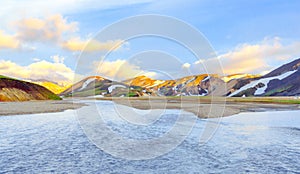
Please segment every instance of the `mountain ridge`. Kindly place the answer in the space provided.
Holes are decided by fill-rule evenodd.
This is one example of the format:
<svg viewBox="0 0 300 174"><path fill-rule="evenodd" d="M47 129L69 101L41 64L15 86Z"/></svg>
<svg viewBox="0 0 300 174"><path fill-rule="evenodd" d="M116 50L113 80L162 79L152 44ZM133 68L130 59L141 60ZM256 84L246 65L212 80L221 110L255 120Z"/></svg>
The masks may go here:
<svg viewBox="0 0 300 174"><path fill-rule="evenodd" d="M52 92L56 94L59 94L71 86L69 85L63 86L58 84L58 83L50 81L44 79L41 79L37 80L25 80L27 81L31 83L32 83L42 86L46 88Z"/></svg>
<svg viewBox="0 0 300 174"><path fill-rule="evenodd" d="M0 101L18 101L39 100L60 100L61 98L55 94L44 87L39 85L24 81L0 75Z"/></svg>
<svg viewBox="0 0 300 174"><path fill-rule="evenodd" d="M300 94L300 71L298 71L300 66L300 58L279 67L264 76L248 74L234 74L226 76L220 76L216 74L205 74L193 75L171 80L161 80L153 79L143 75L128 79L120 82L114 81L98 76L90 76L73 85L73 90L69 88L60 95L71 96L80 96L84 97L89 96L113 96L117 97L124 96L208 96L212 95L217 96L242 97L255 96L291 96ZM91 82L87 79L92 79L96 77L102 80L96 80L96 84L92 85ZM83 84L87 82L89 82L86 86Z"/></svg>

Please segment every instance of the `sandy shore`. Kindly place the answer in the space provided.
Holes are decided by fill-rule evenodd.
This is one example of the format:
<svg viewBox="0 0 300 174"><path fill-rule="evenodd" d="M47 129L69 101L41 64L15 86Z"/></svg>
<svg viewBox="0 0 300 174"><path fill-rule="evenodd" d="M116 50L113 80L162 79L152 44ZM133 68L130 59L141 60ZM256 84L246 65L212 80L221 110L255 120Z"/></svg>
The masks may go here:
<svg viewBox="0 0 300 174"><path fill-rule="evenodd" d="M134 108L146 110L147 109L182 109L186 111L191 112L201 118L211 118L223 116L229 116L243 112L254 112L282 110L300 110L300 104L265 103L260 99L251 100L251 102L247 101L234 101L238 99L231 99L227 100L227 102L225 98L218 98L213 100L212 102L211 98L186 97L182 98L166 98L160 97L142 98L144 97L136 98L99 98L95 100L110 100L118 104L129 106ZM9 115L31 114L40 113L61 112L68 109L77 109L86 105L81 103L73 103L71 99L67 100L57 101L39 101L17 102L0 102L0 116ZM91 100L93 99L81 98L75 98L78 100Z"/></svg>
<svg viewBox="0 0 300 174"><path fill-rule="evenodd" d="M126 98L102 99L100 100L111 100L119 104L125 105L139 109L182 109L186 111L191 112L201 118L213 118L223 116L229 116L243 112L255 112L270 111L287 110L300 110L300 104L285 104L271 103L249 102L242 102L226 101L220 98L221 99L215 100L212 105L210 100L205 100L207 99L202 100L198 98L194 98L181 98L151 99L140 99L136 98L134 99L130 98L130 99Z"/></svg>
<svg viewBox="0 0 300 174"><path fill-rule="evenodd" d="M84 104L76 103L72 104L74 103L71 101L67 101L61 100L63 101L36 101L16 102L0 102L0 116L14 115L29 114L43 113L60 112L70 109L76 109L81 107L85 105Z"/></svg>

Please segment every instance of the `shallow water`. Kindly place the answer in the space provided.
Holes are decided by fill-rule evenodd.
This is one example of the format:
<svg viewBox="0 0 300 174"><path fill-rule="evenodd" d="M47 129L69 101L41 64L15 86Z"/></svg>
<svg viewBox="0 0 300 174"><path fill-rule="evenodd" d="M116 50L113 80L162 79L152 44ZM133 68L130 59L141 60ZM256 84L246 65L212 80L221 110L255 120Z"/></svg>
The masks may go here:
<svg viewBox="0 0 300 174"><path fill-rule="evenodd" d="M0 117L0 173L41 173L45 172L64 173L249 173L300 173L300 111L290 111L243 113L229 117L223 118L219 124L217 119L203 120L197 119L192 131L184 141L173 150L161 156L147 160L127 160L113 156L101 150L89 140L82 130L74 110L60 113L38 114ZM121 120L115 119L106 120L107 125L115 132L127 138L146 139L162 136L168 131L177 120L178 116L178 110L165 110L161 118L150 126L141 126L127 123ZM206 144L199 144L199 136L207 123L217 123L219 127L213 137ZM103 112L107 112L106 119L109 119L113 105L108 101L102 101L97 103ZM186 122L181 124L188 125L188 120Z"/></svg>

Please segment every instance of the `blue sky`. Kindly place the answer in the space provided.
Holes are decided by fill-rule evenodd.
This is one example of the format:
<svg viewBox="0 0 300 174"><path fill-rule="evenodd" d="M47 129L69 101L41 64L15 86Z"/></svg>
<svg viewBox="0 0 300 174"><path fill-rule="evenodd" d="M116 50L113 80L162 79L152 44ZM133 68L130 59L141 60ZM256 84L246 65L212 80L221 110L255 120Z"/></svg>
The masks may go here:
<svg viewBox="0 0 300 174"><path fill-rule="evenodd" d="M105 27L122 19L137 15L148 14L166 15L177 18L191 25L201 32L215 50L223 66L223 74L242 73L251 73L258 74L265 73L282 64L299 57L300 53L300 10L300 1L294 0L287 1L259 0L250 1L218 0L213 1L205 0L193 0L181 1L173 0L157 1L147 0L119 1L67 0L63 1L55 0L48 3L35 0L20 1L14 0L1 2L0 13L0 74L23 78L47 79L61 83L71 83L76 70L76 66L80 52L80 47ZM133 55L146 50L158 50L176 56L184 69L179 69L176 78L185 75L184 70L199 70L197 58L180 46L163 39L147 37L128 41L118 49L114 50L110 56L106 59L102 70L97 70L93 73L110 78L125 79L136 74L146 74L153 77L160 78L159 74L150 71L132 62L126 61ZM109 48L112 43L105 43L98 44L97 51L104 52ZM122 66L127 70L124 76L115 74L111 71ZM92 74L93 70L89 73L79 73L77 78ZM53 23L58 24L55 29L51 28ZM201 71L188 71L192 73L201 73Z"/></svg>

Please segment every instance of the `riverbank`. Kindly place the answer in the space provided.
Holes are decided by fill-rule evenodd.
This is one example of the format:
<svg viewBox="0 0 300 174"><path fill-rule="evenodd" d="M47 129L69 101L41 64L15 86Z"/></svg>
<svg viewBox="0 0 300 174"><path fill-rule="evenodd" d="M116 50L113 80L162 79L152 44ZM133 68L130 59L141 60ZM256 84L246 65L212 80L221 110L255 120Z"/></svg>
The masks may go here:
<svg viewBox="0 0 300 174"><path fill-rule="evenodd" d="M260 112L264 111L293 110L300 110L299 100L288 97L271 97L249 98L231 98L217 97L213 98L209 97L153 97L123 98L117 97L119 98L97 98L97 100L109 100L113 101L118 104L124 105L138 109L144 109L142 110L153 109L182 109L186 111L191 112L201 118L213 118L222 116L222 117L234 115L243 112Z"/></svg>
<svg viewBox="0 0 300 174"><path fill-rule="evenodd" d="M59 101L46 101L42 100L44 101L35 101L15 102L0 102L0 116L16 115L29 114L45 113L60 112L70 109L77 109L83 106L85 106L85 104L79 103L74 103L71 101L67 101L63 100Z"/></svg>
<svg viewBox="0 0 300 174"><path fill-rule="evenodd" d="M267 111L290 110L300 110L300 100L290 97L269 97L237 98L231 98L217 97L213 98L209 97L193 97L188 97L132 97L128 98L122 97L107 97L95 98L95 100L109 100L119 104L143 110L154 109L182 109L186 111L194 113L197 116L201 118L213 118L222 116L222 117L234 115L243 112L258 112ZM0 116L30 114L42 113L61 112L70 109L77 109L86 105L83 103L73 103L72 98L60 101L37 101L15 102L0 102ZM90 98L76 98L76 100L94 100Z"/></svg>

